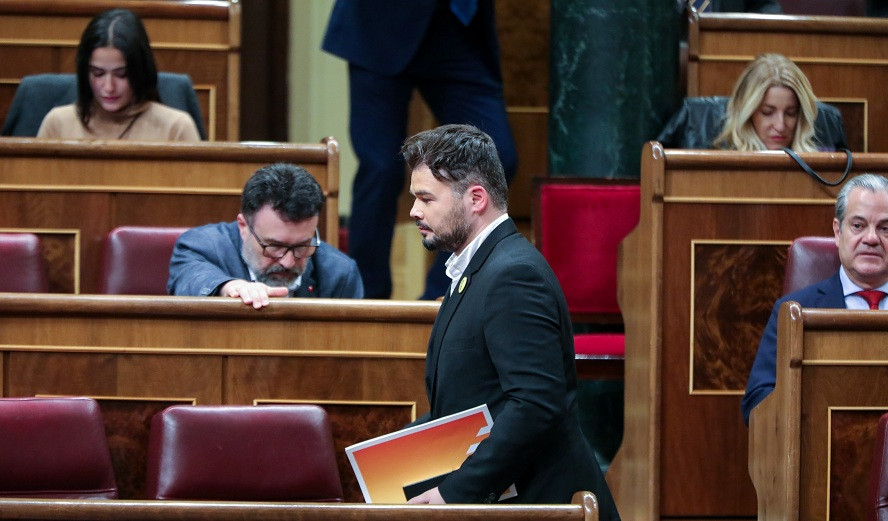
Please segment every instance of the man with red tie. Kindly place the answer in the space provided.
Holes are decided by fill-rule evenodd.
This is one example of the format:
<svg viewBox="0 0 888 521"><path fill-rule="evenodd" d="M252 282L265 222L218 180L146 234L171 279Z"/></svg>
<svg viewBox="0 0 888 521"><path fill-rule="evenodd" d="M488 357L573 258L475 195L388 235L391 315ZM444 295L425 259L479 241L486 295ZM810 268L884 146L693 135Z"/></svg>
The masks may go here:
<svg viewBox="0 0 888 521"><path fill-rule="evenodd" d="M836 274L827 279L780 298L776 303L760 343L741 405L744 420L748 423L751 410L773 390L776 378L777 315L780 305L786 301L795 301L806 307L818 308L875 309L888 309L888 299L884 298L888 291L888 178L873 174L864 174L847 181L837 196L833 229L841 264Z"/></svg>

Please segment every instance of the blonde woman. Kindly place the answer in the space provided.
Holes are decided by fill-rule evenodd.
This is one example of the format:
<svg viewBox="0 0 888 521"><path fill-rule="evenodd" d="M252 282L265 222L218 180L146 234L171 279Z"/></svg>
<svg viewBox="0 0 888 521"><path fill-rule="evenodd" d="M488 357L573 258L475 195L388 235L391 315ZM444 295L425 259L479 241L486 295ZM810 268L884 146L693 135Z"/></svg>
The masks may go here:
<svg viewBox="0 0 888 521"><path fill-rule="evenodd" d="M743 71L726 106L724 129L712 144L717 148L747 151L791 149L796 152L810 152L819 149L814 139L814 123L818 112L816 99L808 79L795 63L780 54L764 54L759 56Z"/></svg>

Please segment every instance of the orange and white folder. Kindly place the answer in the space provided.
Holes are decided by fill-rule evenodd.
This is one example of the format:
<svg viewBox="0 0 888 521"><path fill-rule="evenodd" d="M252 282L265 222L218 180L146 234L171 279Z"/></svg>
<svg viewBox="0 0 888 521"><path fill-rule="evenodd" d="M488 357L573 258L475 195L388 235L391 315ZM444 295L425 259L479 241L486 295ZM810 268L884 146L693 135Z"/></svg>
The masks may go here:
<svg viewBox="0 0 888 521"><path fill-rule="evenodd" d="M493 422L486 403L471 409L365 441L345 448L346 454L354 470L366 503L404 504L407 499L434 487L451 472L459 468L468 456L474 452L479 443L489 435ZM500 499L515 496L513 485Z"/></svg>

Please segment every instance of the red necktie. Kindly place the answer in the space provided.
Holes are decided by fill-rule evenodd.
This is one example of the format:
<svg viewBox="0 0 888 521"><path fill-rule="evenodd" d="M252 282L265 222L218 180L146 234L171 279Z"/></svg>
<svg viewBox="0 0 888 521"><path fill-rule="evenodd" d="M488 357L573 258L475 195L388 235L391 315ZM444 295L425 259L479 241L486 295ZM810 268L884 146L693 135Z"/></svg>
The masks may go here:
<svg viewBox="0 0 888 521"><path fill-rule="evenodd" d="M882 298L886 296L886 292L878 290L863 290L855 293L855 295L858 295L864 298L868 302L870 310L875 310L879 309L879 304Z"/></svg>

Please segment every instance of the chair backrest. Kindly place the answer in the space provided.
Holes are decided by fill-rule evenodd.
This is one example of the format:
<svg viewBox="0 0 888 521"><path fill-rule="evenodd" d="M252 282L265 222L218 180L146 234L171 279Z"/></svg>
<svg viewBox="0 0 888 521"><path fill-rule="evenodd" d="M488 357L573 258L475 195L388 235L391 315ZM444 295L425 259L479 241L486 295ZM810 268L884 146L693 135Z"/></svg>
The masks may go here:
<svg viewBox="0 0 888 521"><path fill-rule="evenodd" d="M165 295L167 282L169 277L169 265L176 239L189 228L171 227L157 227L123 226L111 230L104 240L103 249L99 272L99 294L153 295Z"/></svg>
<svg viewBox="0 0 888 521"><path fill-rule="evenodd" d="M106 436L98 403L90 398L0 398L0 496L26 498L117 499L117 488Z"/></svg>
<svg viewBox="0 0 888 521"><path fill-rule="evenodd" d="M617 297L617 260L619 243L639 222L640 190L637 181L625 181L566 178L548 178L538 180L535 186L533 224L534 241L558 277L574 321L622 323Z"/></svg>
<svg viewBox="0 0 888 521"><path fill-rule="evenodd" d="M888 521L888 412L880 417L874 442L873 457L871 463L868 495L866 505L866 521Z"/></svg>
<svg viewBox="0 0 888 521"><path fill-rule="evenodd" d="M709 96L707 97L687 97L662 130L657 139L665 148L709 149L723 127L726 105L729 98L722 96ZM815 122L815 141L826 149L836 149L847 148L847 139L841 114L837 107L818 101L818 116Z"/></svg>
<svg viewBox="0 0 888 521"><path fill-rule="evenodd" d="M17 89L0 134L4 136L36 137L41 123L48 112L55 107L74 103L77 99L77 87L75 74L37 74L23 77ZM166 105L188 112L195 121L201 139L207 139L199 104L190 77L184 74L161 72L158 75L158 92L162 102Z"/></svg>
<svg viewBox="0 0 888 521"><path fill-rule="evenodd" d="M784 276L783 295L788 294L833 276L840 266L838 250L834 237L819 237L811 236L796 238L790 246L788 252Z"/></svg>
<svg viewBox="0 0 888 521"><path fill-rule="evenodd" d="M149 441L146 487L148 499L270 501L342 501L343 493L338 471L330 424L325 410L315 405L269 405L265 406L172 406L157 414L152 420Z"/></svg>
<svg viewBox="0 0 888 521"><path fill-rule="evenodd" d="M30 233L0 233L0 259L4 259L0 264L0 292L48 292L48 283L41 242L37 235Z"/></svg>

